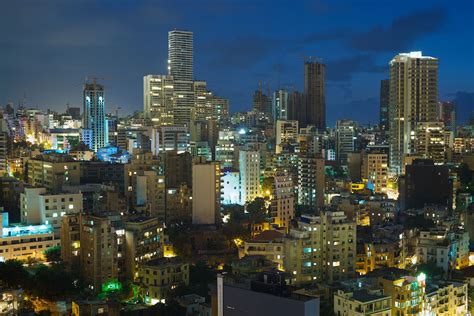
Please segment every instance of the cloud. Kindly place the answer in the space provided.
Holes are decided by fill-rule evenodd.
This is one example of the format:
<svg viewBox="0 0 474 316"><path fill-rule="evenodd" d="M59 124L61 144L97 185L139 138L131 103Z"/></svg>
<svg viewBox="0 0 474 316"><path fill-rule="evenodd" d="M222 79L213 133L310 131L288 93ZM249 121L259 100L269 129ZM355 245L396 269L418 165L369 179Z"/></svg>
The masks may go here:
<svg viewBox="0 0 474 316"><path fill-rule="evenodd" d="M210 52L214 52L215 56L212 61L212 65L216 65L228 68L249 68L255 65L265 59L270 55L274 56L273 52L277 51L279 47L284 41L279 39L256 35L246 35L248 36L239 37L230 42L222 43L215 41L208 43L205 48Z"/></svg>
<svg viewBox="0 0 474 316"><path fill-rule="evenodd" d="M363 54L351 57L343 58L327 62L326 65L326 76L327 80L332 81L349 81L355 73L382 73L388 70L386 66L380 66L376 64L374 57L368 54Z"/></svg>
<svg viewBox="0 0 474 316"><path fill-rule="evenodd" d="M424 36L435 32L439 30L446 20L447 16L446 10L439 8L433 8L416 12L412 14L395 18L389 26L385 27L378 25L367 31L356 34L350 39L348 43L350 47L363 51L384 52L394 52L410 48L418 39Z"/></svg>
<svg viewBox="0 0 474 316"><path fill-rule="evenodd" d="M379 116L379 100L374 97L369 97L369 98L353 100L346 103L340 104L328 104L327 110L328 114L328 121L334 124L336 120L341 119L351 119L356 121L361 124L365 124L369 123L374 124L378 122Z"/></svg>

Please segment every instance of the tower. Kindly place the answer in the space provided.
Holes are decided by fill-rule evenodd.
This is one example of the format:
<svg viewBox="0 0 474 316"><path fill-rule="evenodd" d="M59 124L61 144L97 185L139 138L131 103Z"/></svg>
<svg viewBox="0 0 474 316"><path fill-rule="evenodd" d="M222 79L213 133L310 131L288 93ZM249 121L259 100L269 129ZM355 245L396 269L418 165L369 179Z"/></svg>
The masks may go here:
<svg viewBox="0 0 474 316"><path fill-rule="evenodd" d="M108 136L105 119L105 108L104 87L96 82L95 78L92 83L85 83L83 90L83 133L87 133L89 136L88 146L95 152L99 149L105 146L108 142Z"/></svg>
<svg viewBox="0 0 474 316"><path fill-rule="evenodd" d="M390 90L389 95L390 155L390 168L392 172L400 173L402 167L403 157L410 154L416 153L416 133L418 124L424 122L431 122L436 121L436 110L438 102L438 59L433 57L423 56L421 52L412 52L408 53L401 53L394 57L390 62Z"/></svg>
<svg viewBox="0 0 474 316"><path fill-rule="evenodd" d="M304 64L304 88L306 111L306 124L301 126L312 125L323 131L326 127L326 114L325 91L325 65L319 61L315 61L311 59L307 59Z"/></svg>

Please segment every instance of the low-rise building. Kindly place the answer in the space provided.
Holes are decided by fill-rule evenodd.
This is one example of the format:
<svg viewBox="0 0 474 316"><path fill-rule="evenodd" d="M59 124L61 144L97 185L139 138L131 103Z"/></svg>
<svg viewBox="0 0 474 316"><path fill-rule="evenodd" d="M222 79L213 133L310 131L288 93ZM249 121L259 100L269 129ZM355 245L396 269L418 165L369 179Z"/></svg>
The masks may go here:
<svg viewBox="0 0 474 316"><path fill-rule="evenodd" d="M466 283L446 281L439 281L437 282L430 282L426 289L425 310L428 315L446 316L457 315L468 315L468 284Z"/></svg>
<svg viewBox="0 0 474 316"><path fill-rule="evenodd" d="M384 316L391 316L391 297L382 293L381 291L370 291L366 289L361 289L356 291L349 291L339 290L334 295L334 314L340 316L367 316L371 315Z"/></svg>
<svg viewBox="0 0 474 316"><path fill-rule="evenodd" d="M170 258L160 258L143 263L138 265L138 279L144 295L153 303L164 302L169 291L179 285L189 285L189 264L176 257Z"/></svg>
<svg viewBox="0 0 474 316"><path fill-rule="evenodd" d="M8 213L0 213L0 261L12 259L25 260L29 258L33 258L41 260L45 258L44 251L50 247L59 246L59 239L55 239L54 230L50 225L9 226L8 217Z"/></svg>

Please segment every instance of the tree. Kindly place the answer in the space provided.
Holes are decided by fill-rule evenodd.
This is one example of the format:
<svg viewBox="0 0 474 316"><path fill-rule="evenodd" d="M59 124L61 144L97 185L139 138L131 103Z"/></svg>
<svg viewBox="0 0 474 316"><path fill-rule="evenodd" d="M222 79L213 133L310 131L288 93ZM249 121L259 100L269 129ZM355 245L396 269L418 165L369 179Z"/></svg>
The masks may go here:
<svg viewBox="0 0 474 316"><path fill-rule="evenodd" d="M48 262L56 262L61 261L61 250L60 246L52 246L54 247L47 248L44 252L45 255Z"/></svg>
<svg viewBox="0 0 474 316"><path fill-rule="evenodd" d="M24 287L28 285L29 278L29 274L23 266L22 262L17 260L8 260L4 262L0 262L0 278L1 282L6 284L9 287Z"/></svg>
<svg viewBox="0 0 474 316"><path fill-rule="evenodd" d="M265 205L265 200L262 198L258 197L254 199L254 200L247 204L247 211L249 214L249 220L251 224L262 223L263 223L268 220L267 219L267 211Z"/></svg>

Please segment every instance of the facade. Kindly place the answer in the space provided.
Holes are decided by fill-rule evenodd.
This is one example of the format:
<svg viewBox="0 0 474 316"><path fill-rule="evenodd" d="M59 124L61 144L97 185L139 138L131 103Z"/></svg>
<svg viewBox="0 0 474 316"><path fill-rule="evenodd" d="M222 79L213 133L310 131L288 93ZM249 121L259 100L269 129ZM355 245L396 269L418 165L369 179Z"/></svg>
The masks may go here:
<svg viewBox="0 0 474 316"><path fill-rule="evenodd" d="M290 229L289 235L284 241L284 270L292 276L292 283L296 285L323 282L332 283L352 278L355 274L356 262L356 222L349 219L344 215L344 212L336 212L326 211L317 216L303 215L298 222L298 227L294 229Z"/></svg>
<svg viewBox="0 0 474 316"><path fill-rule="evenodd" d="M390 315L422 315L425 298L425 288L426 276L422 273L415 277L411 276L399 277L395 277L389 276L380 278L379 282L383 289L384 294L390 296L392 305L391 309L393 313Z"/></svg>
<svg viewBox="0 0 474 316"><path fill-rule="evenodd" d="M298 121L294 120L288 121L290 120L275 120L276 130L276 154L281 153L283 149L283 145L293 145L297 144L298 140Z"/></svg>
<svg viewBox="0 0 474 316"><path fill-rule="evenodd" d="M178 153L182 153L188 151L189 147L190 135L187 127L181 126L164 126L159 129L158 134L159 143L158 144L158 152L162 152L175 151Z"/></svg>
<svg viewBox="0 0 474 316"><path fill-rule="evenodd" d="M374 185L374 191L377 193L385 193L387 188L388 174L388 155L385 153L366 153L363 158L361 173L362 178L367 180Z"/></svg>
<svg viewBox="0 0 474 316"><path fill-rule="evenodd" d="M61 225L61 219L63 215L77 214L83 212L83 198L82 193L65 193L47 194L45 188L25 188L24 192L20 196L21 222L28 225L32 224L37 225L43 224L50 225L54 228L58 237Z"/></svg>
<svg viewBox="0 0 474 316"><path fill-rule="evenodd" d="M380 83L380 115L379 113L380 120L379 122L381 129L386 130L390 129L389 128L389 106L390 80L388 79L383 79Z"/></svg>
<svg viewBox="0 0 474 316"><path fill-rule="evenodd" d="M101 148L106 146L108 143L108 134L105 116L105 103L104 88L102 85L98 84L95 81L91 84L85 83L83 91L83 129L90 131L91 135L89 146L89 148L96 152Z"/></svg>
<svg viewBox="0 0 474 316"><path fill-rule="evenodd" d="M390 134L390 167L393 172L400 173L404 156L415 153L415 135L418 123L436 121L436 110L438 103L438 59L433 57L423 56L421 52L412 52L399 54L390 61L390 87L389 108Z"/></svg>
<svg viewBox="0 0 474 316"><path fill-rule="evenodd" d="M138 271L139 284L144 295L149 298L152 303L160 302L164 302L169 291L173 288L179 285L189 285L189 263L184 262L175 257L173 258L161 258L149 261L145 263L139 264Z"/></svg>
<svg viewBox="0 0 474 316"><path fill-rule="evenodd" d="M356 150L355 146L356 132L357 125L355 121L349 120L338 120L336 123L336 158L339 162L343 164L347 164L348 154Z"/></svg>
<svg viewBox="0 0 474 316"><path fill-rule="evenodd" d="M306 117L305 124L301 124L301 126L313 125L320 130L325 130L326 126L326 112L325 89L325 64L318 61L307 60L304 64L304 90L306 110Z"/></svg>
<svg viewBox="0 0 474 316"><path fill-rule="evenodd" d="M391 316L391 297L383 294L379 291L370 291L363 289L359 290L353 291L338 290L334 295L334 314L340 316L346 315L357 316L369 316L373 315L382 316Z"/></svg>
<svg viewBox="0 0 474 316"><path fill-rule="evenodd" d="M44 251L51 247L59 246L59 239L55 237L53 228L49 225L32 225L24 226L20 225L14 226L9 226L8 213L0 213L0 261L4 261L12 259L21 260L26 260L30 258L42 260L45 259Z"/></svg>
<svg viewBox="0 0 474 316"><path fill-rule="evenodd" d="M451 315L469 315L468 300L468 284L466 283L447 281L437 281L439 282L434 282L426 287L426 295L425 310L428 315L446 316Z"/></svg>
<svg viewBox="0 0 474 316"><path fill-rule="evenodd" d="M456 130L456 106L455 102L449 101L445 101L443 102L439 102L438 107L439 111L438 112L438 119L444 123L445 128L449 131L455 132Z"/></svg>
<svg viewBox="0 0 474 316"><path fill-rule="evenodd" d="M451 209L453 198L453 186L452 181L449 177L449 171L447 166L435 166L432 160L419 159L415 159L413 164L405 166L406 172L405 177L399 177L400 208L403 210L414 208L422 208L427 204L431 204L444 205Z"/></svg>
<svg viewBox="0 0 474 316"><path fill-rule="evenodd" d="M66 215L61 218L61 229L60 233L61 249L61 258L68 269L70 269L73 267L78 267L80 263L80 223L81 219L79 214L74 214L72 215Z"/></svg>
<svg viewBox="0 0 474 316"><path fill-rule="evenodd" d="M239 153L239 167L241 183L241 203L244 204L252 201L261 194L260 175L260 151L251 151L241 150Z"/></svg>
<svg viewBox="0 0 474 316"><path fill-rule="evenodd" d="M71 158L59 156L58 157L50 155L41 155L27 161L28 185L29 184L35 187L43 187L52 192L59 192L64 185L80 185L80 162L75 161Z"/></svg>
<svg viewBox="0 0 474 316"><path fill-rule="evenodd" d="M136 280L138 277L138 266L140 263L159 258L163 256L163 245L164 241L163 236L163 225L154 217L146 218L142 217L124 222L123 227L125 232L124 259L123 258L124 274L128 280Z"/></svg>
<svg viewBox="0 0 474 316"><path fill-rule="evenodd" d="M314 209L318 209L324 205L325 179L325 159L315 156L304 157L300 156L298 160L298 204L309 206Z"/></svg>
<svg viewBox="0 0 474 316"><path fill-rule="evenodd" d="M192 223L199 225L207 225L216 223L216 219L220 214L221 192L220 164L217 162L201 162L197 163L194 163L192 168L193 182L192 215Z"/></svg>
<svg viewBox="0 0 474 316"><path fill-rule="evenodd" d="M81 217L80 230L80 242L81 264L82 274L89 287L95 292L100 292L102 285L111 280L117 279L118 275L118 254L117 239L115 231L108 218L90 215L86 215Z"/></svg>
<svg viewBox="0 0 474 316"><path fill-rule="evenodd" d="M273 111L272 109L273 117L273 121L275 122L278 120L288 120L288 92L282 89L279 89L273 93Z"/></svg>
<svg viewBox="0 0 474 316"><path fill-rule="evenodd" d="M224 169L223 174L221 178L221 201L223 205L241 204L240 193L240 175L239 171L230 169Z"/></svg>
<svg viewBox="0 0 474 316"><path fill-rule="evenodd" d="M424 158L433 160L435 164L444 164L446 156L446 149L447 145L445 141L444 128L444 123L436 121L437 122L422 122L418 123L415 134L416 138L415 144L416 154Z"/></svg>
<svg viewBox="0 0 474 316"><path fill-rule="evenodd" d="M143 77L144 111L145 117L150 118L152 121L154 126L163 126L172 125L174 122L173 118L174 98L174 80L172 76L166 75L147 75Z"/></svg>
<svg viewBox="0 0 474 316"><path fill-rule="evenodd" d="M186 81L191 81L194 79L193 66L193 32L174 29L168 33L168 72L175 80Z"/></svg>
<svg viewBox="0 0 474 316"><path fill-rule="evenodd" d="M273 183L271 195L270 213L272 219L272 223L280 227L284 227L288 229L290 226L290 222L294 217L294 206L295 202L294 195L294 186L292 178L287 174L289 173L281 172L276 174L273 178Z"/></svg>
<svg viewBox="0 0 474 316"><path fill-rule="evenodd" d="M271 97L263 93L262 89L261 89L254 91L253 100L253 110L256 112L260 113L264 113L268 115L270 118L272 115L272 101Z"/></svg>

